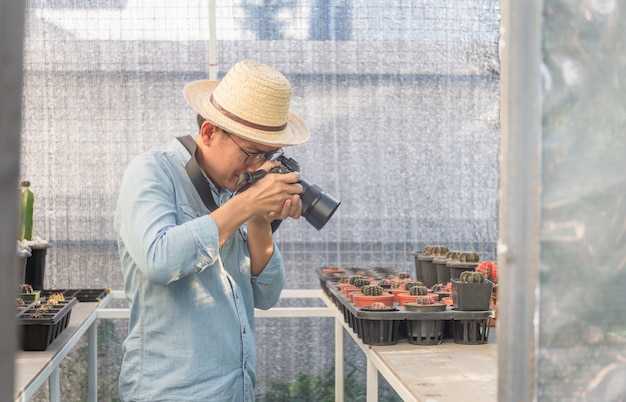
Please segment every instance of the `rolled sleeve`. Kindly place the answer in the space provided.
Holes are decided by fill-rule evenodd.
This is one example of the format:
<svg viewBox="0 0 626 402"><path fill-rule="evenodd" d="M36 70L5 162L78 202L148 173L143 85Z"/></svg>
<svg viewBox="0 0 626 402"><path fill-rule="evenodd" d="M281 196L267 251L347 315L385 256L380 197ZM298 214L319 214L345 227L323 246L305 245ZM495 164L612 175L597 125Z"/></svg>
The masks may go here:
<svg viewBox="0 0 626 402"><path fill-rule="evenodd" d="M275 243L273 255L266 266L260 274L251 280L253 290L255 307L264 310L269 309L277 303L285 282L285 271L281 255Z"/></svg>

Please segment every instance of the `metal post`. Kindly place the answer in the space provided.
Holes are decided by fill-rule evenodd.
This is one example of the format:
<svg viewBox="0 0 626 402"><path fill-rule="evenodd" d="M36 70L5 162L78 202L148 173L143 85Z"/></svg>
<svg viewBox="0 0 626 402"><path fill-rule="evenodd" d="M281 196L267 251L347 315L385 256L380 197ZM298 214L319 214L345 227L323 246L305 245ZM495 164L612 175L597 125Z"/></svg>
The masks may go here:
<svg viewBox="0 0 626 402"><path fill-rule="evenodd" d="M500 203L498 258L500 269L498 297L499 311L497 323L498 343L498 400L503 401L532 401L535 395L535 363L536 339L535 314L539 249L541 169L541 104L540 81L541 45L541 22L542 2L538 0L521 1L505 0L502 4L501 75L501 193Z"/></svg>
<svg viewBox="0 0 626 402"><path fill-rule="evenodd" d="M23 76L22 65L23 55L24 1L1 1L0 6L0 206L0 257L3 280L0 280L0 322L10 324L1 326L0 333L0 401L14 401L14 362L17 345L17 336L14 308L17 278L17 259L18 195L21 117L22 84Z"/></svg>
<svg viewBox="0 0 626 402"><path fill-rule="evenodd" d="M366 392L366 398L367 402L378 402L378 371L372 360L368 357L367 361L366 378L367 385Z"/></svg>
<svg viewBox="0 0 626 402"><path fill-rule="evenodd" d="M344 346L343 326L340 318L337 314L335 317L335 402L344 402Z"/></svg>
<svg viewBox="0 0 626 402"><path fill-rule="evenodd" d="M97 360L98 342L97 338L98 320L95 320L88 330L88 402L98 402L98 379L97 366L98 362Z"/></svg>
<svg viewBox="0 0 626 402"><path fill-rule="evenodd" d="M48 380L49 384L49 398L50 402L61 402L60 393L60 378L59 367L53 370Z"/></svg>

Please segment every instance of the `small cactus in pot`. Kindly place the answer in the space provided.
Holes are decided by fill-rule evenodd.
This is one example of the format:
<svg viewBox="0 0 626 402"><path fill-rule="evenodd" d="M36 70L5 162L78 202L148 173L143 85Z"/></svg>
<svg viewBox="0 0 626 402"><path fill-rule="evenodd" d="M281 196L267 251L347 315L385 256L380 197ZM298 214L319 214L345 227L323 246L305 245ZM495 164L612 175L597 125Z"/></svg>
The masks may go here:
<svg viewBox="0 0 626 402"><path fill-rule="evenodd" d="M358 278L353 281L353 285L357 288L361 289L363 287L367 285L370 285L370 283L368 279L364 277L360 278Z"/></svg>
<svg viewBox="0 0 626 402"><path fill-rule="evenodd" d="M354 282L355 280L362 279L368 279L365 276L361 275L352 275L351 277L350 275L348 282L353 285L355 285Z"/></svg>
<svg viewBox="0 0 626 402"><path fill-rule="evenodd" d="M409 294L412 296L424 296L428 294L428 289L427 287L422 285L423 286L414 286L409 289Z"/></svg>
<svg viewBox="0 0 626 402"><path fill-rule="evenodd" d="M459 257L459 261L465 263L477 263L479 260L479 256L477 252L473 251L464 251L460 253Z"/></svg>
<svg viewBox="0 0 626 402"><path fill-rule="evenodd" d="M366 296L381 296L383 293L383 289L381 286L377 285L366 285L362 287L361 288L361 293Z"/></svg>
<svg viewBox="0 0 626 402"><path fill-rule="evenodd" d="M497 280L498 270L497 263L494 261L484 261L479 263L475 270L483 274L489 280L497 284Z"/></svg>
<svg viewBox="0 0 626 402"><path fill-rule="evenodd" d="M481 283L485 281L485 275L479 272L473 271L466 271L462 273L461 272L460 280L461 282L468 283Z"/></svg>
<svg viewBox="0 0 626 402"><path fill-rule="evenodd" d="M404 288L407 292L408 291L413 287L417 286L421 286L424 284L420 281L409 281L404 283Z"/></svg>
<svg viewBox="0 0 626 402"><path fill-rule="evenodd" d="M430 305L435 304L435 299L429 296L419 296L416 301L417 304L420 305Z"/></svg>
<svg viewBox="0 0 626 402"><path fill-rule="evenodd" d="M376 310L382 310L387 308L388 307L385 303L381 302L375 302L370 305L371 309Z"/></svg>
<svg viewBox="0 0 626 402"><path fill-rule="evenodd" d="M446 254L446 259L449 260L456 260L456 261L460 260L460 257L461 251L457 250L449 250Z"/></svg>

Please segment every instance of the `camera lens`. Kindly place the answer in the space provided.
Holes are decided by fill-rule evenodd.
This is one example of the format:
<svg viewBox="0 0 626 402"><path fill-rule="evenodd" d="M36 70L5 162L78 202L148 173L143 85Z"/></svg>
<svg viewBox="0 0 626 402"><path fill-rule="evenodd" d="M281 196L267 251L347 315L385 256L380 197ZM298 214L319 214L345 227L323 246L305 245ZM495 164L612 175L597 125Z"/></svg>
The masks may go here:
<svg viewBox="0 0 626 402"><path fill-rule="evenodd" d="M317 185L308 183L306 180L302 179L298 182L303 186L303 191L301 195L303 210L302 214L309 223L318 230L321 230L332 216L340 204L340 201L324 191Z"/></svg>

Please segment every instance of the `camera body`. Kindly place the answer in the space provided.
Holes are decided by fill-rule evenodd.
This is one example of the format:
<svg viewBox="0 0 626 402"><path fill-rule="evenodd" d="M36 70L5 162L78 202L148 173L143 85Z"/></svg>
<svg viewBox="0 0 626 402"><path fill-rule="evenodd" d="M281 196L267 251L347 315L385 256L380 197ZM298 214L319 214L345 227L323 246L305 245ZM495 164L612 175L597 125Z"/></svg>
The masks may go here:
<svg viewBox="0 0 626 402"><path fill-rule="evenodd" d="M298 182L303 187L303 191L300 195L303 205L302 216L314 227L320 231L332 216L340 204L340 201L324 191L320 187L301 178ZM270 170L269 173L284 174L294 172L299 172L300 168L298 162L291 158L282 155L276 160L282 164Z"/></svg>

